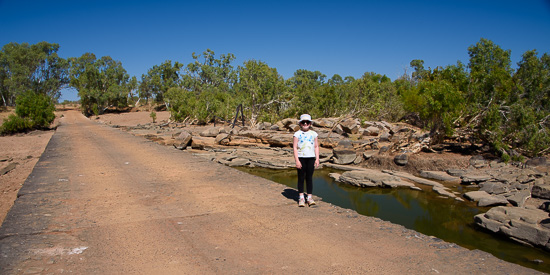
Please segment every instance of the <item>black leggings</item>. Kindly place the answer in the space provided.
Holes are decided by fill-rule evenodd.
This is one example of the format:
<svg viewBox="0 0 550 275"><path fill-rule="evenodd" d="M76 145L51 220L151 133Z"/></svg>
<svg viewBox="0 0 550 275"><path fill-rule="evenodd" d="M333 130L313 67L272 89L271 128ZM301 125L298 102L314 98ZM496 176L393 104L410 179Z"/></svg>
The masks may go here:
<svg viewBox="0 0 550 275"><path fill-rule="evenodd" d="M314 170L315 159L314 157L312 158L299 158L300 163L302 164L302 168L301 169L297 169L298 173L298 191L299 193L303 193L304 189L303 183L306 182L307 194L312 194L313 184L313 180L312 178Z"/></svg>

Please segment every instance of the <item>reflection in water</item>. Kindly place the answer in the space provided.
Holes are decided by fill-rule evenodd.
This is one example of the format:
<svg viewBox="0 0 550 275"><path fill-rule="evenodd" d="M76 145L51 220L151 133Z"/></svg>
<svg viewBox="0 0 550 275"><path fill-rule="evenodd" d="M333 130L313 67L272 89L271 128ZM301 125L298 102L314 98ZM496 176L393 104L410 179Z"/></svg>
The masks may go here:
<svg viewBox="0 0 550 275"><path fill-rule="evenodd" d="M501 259L545 272L550 273L550 254L542 250L528 247L518 244L505 238L486 233L476 228L472 218L479 213L487 212L488 208L479 208L469 202L460 202L441 197L427 187L420 186L424 191L418 191L406 189L372 188L360 188L337 183L327 175L331 172L339 172L328 169L324 169L314 172L314 194L322 198L322 200L344 208L352 209L363 215L372 216L403 226L429 236L433 236L470 249L479 249L490 253ZM275 170L256 168L238 168L243 171L260 176L296 189L297 177L295 170ZM470 191L454 188L453 191L465 192ZM543 260L542 264L536 264L534 260Z"/></svg>

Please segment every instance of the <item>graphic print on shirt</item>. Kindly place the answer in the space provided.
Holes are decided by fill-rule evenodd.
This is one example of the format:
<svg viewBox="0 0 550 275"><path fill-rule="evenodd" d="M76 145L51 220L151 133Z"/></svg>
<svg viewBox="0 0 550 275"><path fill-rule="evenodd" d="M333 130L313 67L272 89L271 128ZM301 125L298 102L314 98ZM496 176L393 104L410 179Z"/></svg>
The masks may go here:
<svg viewBox="0 0 550 275"><path fill-rule="evenodd" d="M301 131L296 132L294 136L298 137L298 157L315 157L314 144L315 137L317 137L317 133L313 131L309 131L305 132Z"/></svg>

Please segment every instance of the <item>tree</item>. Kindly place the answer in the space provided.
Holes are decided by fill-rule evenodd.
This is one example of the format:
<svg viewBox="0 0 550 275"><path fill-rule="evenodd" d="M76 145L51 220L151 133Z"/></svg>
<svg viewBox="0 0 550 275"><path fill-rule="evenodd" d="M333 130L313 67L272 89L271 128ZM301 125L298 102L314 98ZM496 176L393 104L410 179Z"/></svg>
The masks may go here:
<svg viewBox="0 0 550 275"><path fill-rule="evenodd" d="M172 66L172 61L168 60L158 66L156 65L149 69L147 75L142 75L142 79L140 87L140 93L147 99L152 96L155 96L157 102L164 102L164 94L171 88L176 87L180 87L180 78L179 71L184 65L176 61Z"/></svg>
<svg viewBox="0 0 550 275"><path fill-rule="evenodd" d="M470 83L471 81L469 100L470 102L479 106L486 106L490 103L494 103L498 104L503 103L507 100L510 95L512 84L511 79L513 71L511 67L510 50L504 50L489 40L482 38L476 45L468 47L468 52L470 59L468 67L470 70Z"/></svg>
<svg viewBox="0 0 550 275"><path fill-rule="evenodd" d="M235 85L235 90L238 99L244 106L250 118L251 124L255 125L258 120L273 120L273 115L278 115L278 111L285 103L280 100L280 96L285 89L283 76L279 75L276 69L270 67L264 62L253 60L249 60L244 62L243 66L239 66L237 69L238 80Z"/></svg>
<svg viewBox="0 0 550 275"><path fill-rule="evenodd" d="M57 101L60 96L60 90L68 85L69 80L68 75L68 61L56 55L59 48L59 44L51 44L47 42L42 42L32 45L26 43L20 44L12 42L3 46L0 56L0 94L2 98L2 105L7 106L14 105L16 96L30 90L50 97L53 101Z"/></svg>
<svg viewBox="0 0 550 275"><path fill-rule="evenodd" d="M294 73L294 76L288 79L286 84L288 88L287 92L284 96L287 102L291 102L290 107L286 112L286 116L294 117L300 114L309 113L315 116L319 116L321 115L318 111L318 102L315 93L323 84L326 77L327 76L318 71L312 71L300 69Z"/></svg>
<svg viewBox="0 0 550 275"><path fill-rule="evenodd" d="M71 87L77 88L84 114L88 115L95 114L95 115L103 113L106 108L110 106L120 107L127 106L127 100L131 87L128 74L119 61L116 61L107 55L97 60L94 54L90 53L86 53L79 58L71 58L70 83Z"/></svg>
<svg viewBox="0 0 550 275"><path fill-rule="evenodd" d="M183 76L183 89L194 92L197 98L197 112L201 114L198 118L203 122L212 119L216 116L224 119L231 116L236 106L235 102L235 95L233 89L236 79L236 74L231 63L236 57L230 53L221 55L219 59L216 58L215 54L212 50L208 49L201 55L192 54L194 62L188 64L186 68L186 72ZM200 60L202 56L202 63Z"/></svg>

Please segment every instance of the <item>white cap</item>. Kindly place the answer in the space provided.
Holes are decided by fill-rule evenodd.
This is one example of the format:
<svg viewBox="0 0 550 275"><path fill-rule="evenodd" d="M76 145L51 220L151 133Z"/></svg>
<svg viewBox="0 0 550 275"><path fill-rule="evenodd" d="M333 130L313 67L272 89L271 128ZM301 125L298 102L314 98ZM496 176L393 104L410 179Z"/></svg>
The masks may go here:
<svg viewBox="0 0 550 275"><path fill-rule="evenodd" d="M311 116L308 114L302 114L300 117L300 122L303 121L312 121Z"/></svg>

